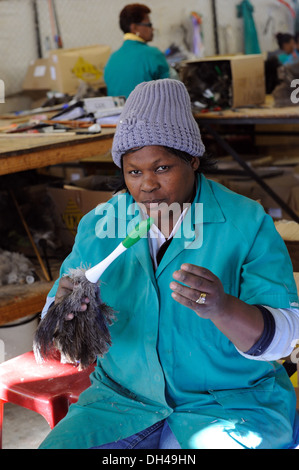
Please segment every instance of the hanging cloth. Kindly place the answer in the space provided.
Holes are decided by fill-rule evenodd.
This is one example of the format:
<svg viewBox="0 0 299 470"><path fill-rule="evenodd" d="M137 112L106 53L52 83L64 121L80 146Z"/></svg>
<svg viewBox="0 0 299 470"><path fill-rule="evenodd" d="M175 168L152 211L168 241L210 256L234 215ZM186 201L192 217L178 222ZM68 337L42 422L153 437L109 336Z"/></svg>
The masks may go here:
<svg viewBox="0 0 299 470"><path fill-rule="evenodd" d="M249 0L243 0L237 7L237 17L242 18L243 16L244 22L244 34L245 54L257 54L261 53L256 29L253 17L254 8Z"/></svg>
<svg viewBox="0 0 299 470"><path fill-rule="evenodd" d="M195 55L197 57L204 57L204 47L201 28L202 26L202 18L199 14L195 12L191 12L191 18L193 30L193 44L192 51Z"/></svg>

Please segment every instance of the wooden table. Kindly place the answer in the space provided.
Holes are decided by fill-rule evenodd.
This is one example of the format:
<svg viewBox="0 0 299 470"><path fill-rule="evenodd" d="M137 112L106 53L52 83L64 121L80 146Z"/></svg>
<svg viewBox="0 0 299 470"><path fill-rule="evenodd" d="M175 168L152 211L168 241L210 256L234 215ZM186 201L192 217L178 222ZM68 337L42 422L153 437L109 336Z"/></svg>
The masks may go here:
<svg viewBox="0 0 299 470"><path fill-rule="evenodd" d="M0 134L0 176L62 163L89 158L106 153L111 149L115 129L112 128L102 129L101 134L93 135L68 135L67 133L55 135L37 134ZM22 318L29 315L33 315L40 312L44 305L46 297L53 283L42 280L30 285L1 286L0 291L0 325ZM0 126L8 123L5 119L5 121L0 121ZM107 156L103 155L103 161L107 161Z"/></svg>
<svg viewBox="0 0 299 470"><path fill-rule="evenodd" d="M20 319L24 317L37 314L41 312L46 300L47 295L53 284L53 282L39 281L31 285L16 285L2 286L0 289L0 326ZM1 336L1 329L0 331L0 338Z"/></svg>
<svg viewBox="0 0 299 470"><path fill-rule="evenodd" d="M268 125L277 124L299 124L299 106L295 106L279 108L275 108L272 97L268 96L265 104L258 107L253 107L232 109L221 111L213 111L205 113L199 113L195 112L194 116L200 128L206 128L207 131L223 149L237 161L244 171L262 187L294 221L299 222L299 217L269 186L245 161L220 134L217 126L238 125L253 125L264 124Z"/></svg>
<svg viewBox="0 0 299 470"><path fill-rule="evenodd" d="M114 129L102 129L101 134L91 135L68 135L67 133L48 136L45 134L25 134L21 133L17 134L0 134L0 175L10 174L22 171L35 169L82 159L85 157L91 157L105 153L111 149L114 133Z"/></svg>
<svg viewBox="0 0 299 470"><path fill-rule="evenodd" d="M268 96L264 105L254 107L230 109L221 111L212 111L205 113L194 113L196 120L200 123L204 123L212 122L216 124L274 124L299 124L299 106L294 106L278 108L274 106L273 100L271 96Z"/></svg>

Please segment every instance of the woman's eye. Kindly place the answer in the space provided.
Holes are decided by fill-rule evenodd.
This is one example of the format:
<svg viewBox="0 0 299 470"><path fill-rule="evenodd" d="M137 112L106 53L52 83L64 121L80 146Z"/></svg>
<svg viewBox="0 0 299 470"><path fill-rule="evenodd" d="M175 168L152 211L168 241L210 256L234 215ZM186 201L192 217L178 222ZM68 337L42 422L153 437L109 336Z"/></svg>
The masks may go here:
<svg viewBox="0 0 299 470"><path fill-rule="evenodd" d="M164 165L162 165L158 167L156 171L164 171L170 168L168 167L170 166Z"/></svg>
<svg viewBox="0 0 299 470"><path fill-rule="evenodd" d="M162 165L158 167L157 166L156 172L160 172L167 171L170 167L167 165ZM143 173L139 170L131 170L127 173L129 173L129 175L133 175L134 176L142 174Z"/></svg>

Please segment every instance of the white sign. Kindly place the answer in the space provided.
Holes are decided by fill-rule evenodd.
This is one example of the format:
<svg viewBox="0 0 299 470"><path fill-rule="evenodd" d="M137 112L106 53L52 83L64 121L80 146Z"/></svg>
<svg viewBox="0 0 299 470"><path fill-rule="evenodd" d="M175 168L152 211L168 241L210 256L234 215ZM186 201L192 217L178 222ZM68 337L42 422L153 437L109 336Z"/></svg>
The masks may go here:
<svg viewBox="0 0 299 470"><path fill-rule="evenodd" d="M0 103L5 103L5 88L4 81L0 79Z"/></svg>

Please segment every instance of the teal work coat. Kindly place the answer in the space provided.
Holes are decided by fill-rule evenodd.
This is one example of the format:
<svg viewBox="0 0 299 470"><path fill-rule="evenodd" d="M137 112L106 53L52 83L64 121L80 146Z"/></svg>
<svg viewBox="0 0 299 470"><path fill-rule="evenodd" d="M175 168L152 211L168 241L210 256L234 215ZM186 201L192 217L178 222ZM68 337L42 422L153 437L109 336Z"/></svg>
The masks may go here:
<svg viewBox="0 0 299 470"><path fill-rule="evenodd" d="M295 393L283 367L276 362L255 361L242 356L231 342L208 320L198 317L196 313L173 300L169 286L173 272L186 262L206 267L221 279L226 292L238 297L249 304L260 304L278 308L289 308L298 302L291 262L284 244L276 230L272 220L258 203L230 191L222 186L199 175L196 196L181 228L181 236L174 237L155 273L152 264L147 237L142 239L118 258L103 274L100 287L102 300L115 309L118 320L111 326L112 346L104 358L98 359L95 371L91 376L91 385L70 408L68 414L51 432L43 443L42 448L87 448L121 439L138 432L165 418L183 449L202 447L202 433L215 427L230 435L244 447L277 448L287 447L292 441L292 431L295 409ZM81 220L73 250L63 264L61 274L73 267L94 265L111 253L124 237L122 230L130 223L134 225L138 219L132 209L133 198L128 194L113 197L108 203L97 207ZM57 281L49 295L56 295Z"/></svg>
<svg viewBox="0 0 299 470"><path fill-rule="evenodd" d="M111 55L104 69L104 79L107 86L107 94L111 96L124 96L127 98L136 86L142 82L166 78L170 76L169 66L163 53L158 48L151 46L144 42L129 40L125 40L121 47Z"/></svg>

